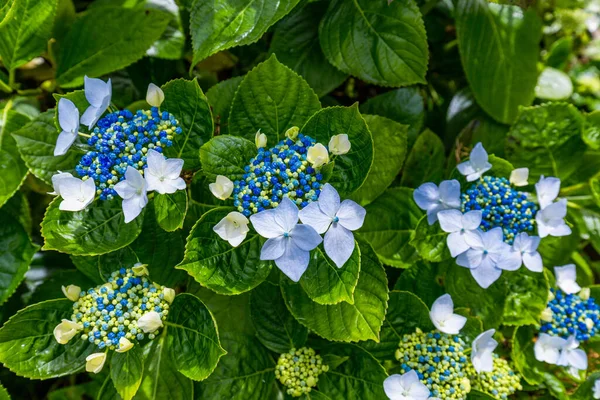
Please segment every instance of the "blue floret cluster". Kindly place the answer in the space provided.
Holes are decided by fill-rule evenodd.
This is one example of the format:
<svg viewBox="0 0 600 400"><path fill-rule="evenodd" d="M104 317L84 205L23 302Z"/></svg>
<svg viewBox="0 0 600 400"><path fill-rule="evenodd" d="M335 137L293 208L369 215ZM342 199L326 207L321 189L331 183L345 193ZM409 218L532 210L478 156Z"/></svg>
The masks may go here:
<svg viewBox="0 0 600 400"><path fill-rule="evenodd" d="M298 207L302 208L311 202L317 200L320 193L321 183L323 178L318 169L314 169L306 159L308 148L315 144L315 140L300 133L295 140L284 139L271 149L259 148L257 156L250 161L241 180L235 180L233 193L234 205L238 211L248 217L253 214L271 208L276 208L284 197L288 197L295 202Z"/></svg>
<svg viewBox="0 0 600 400"><path fill-rule="evenodd" d="M504 241L509 244L513 243L515 237L522 232L533 233L534 227L535 215L537 211L537 205L527 199L527 195L514 189L506 178L501 178L485 176L478 182L473 184L462 196L462 213L474 210L482 210L483 217L480 227L484 232L499 226L503 229Z"/></svg>
<svg viewBox="0 0 600 400"><path fill-rule="evenodd" d="M113 186L124 179L124 173L129 165L143 172L146 162L146 154L150 148L162 153L164 147L171 147L174 135L182 133L179 123L173 115L165 111L161 112L154 106L150 110L139 110L134 114L127 110L123 110L107 114L97 122L96 126L87 142L93 148L83 156L75 169L78 175L84 180L93 179L96 185L97 193L101 200L110 200L117 194Z"/></svg>
<svg viewBox="0 0 600 400"><path fill-rule="evenodd" d="M548 304L548 308L552 309L552 321L548 322L542 320L540 331L555 336L566 338L575 334L577 341L586 341L595 336L598 330L600 315L600 308L592 297L584 301L578 294L567 294L558 289L550 289L555 296Z"/></svg>

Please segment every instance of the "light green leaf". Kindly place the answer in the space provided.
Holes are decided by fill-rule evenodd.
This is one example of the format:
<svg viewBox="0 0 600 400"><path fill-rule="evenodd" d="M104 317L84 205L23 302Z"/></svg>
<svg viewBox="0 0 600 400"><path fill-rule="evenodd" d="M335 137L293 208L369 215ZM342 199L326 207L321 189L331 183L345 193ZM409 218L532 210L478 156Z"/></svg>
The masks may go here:
<svg viewBox="0 0 600 400"><path fill-rule="evenodd" d="M329 8L321 23L319 33L320 44L327 59L339 69L370 83L385 86L404 86L416 83L425 83L428 59L428 49L425 29L419 8L413 0L395 1L391 3L362 0L335 0L330 2Z"/></svg>
<svg viewBox="0 0 600 400"><path fill-rule="evenodd" d="M408 268L418 257L415 249L409 244L415 228L423 213L417 206L413 199L413 189L399 187L387 190L373 202L366 207L367 212L364 224L360 230L361 236L370 243L382 262L395 267Z"/></svg>
<svg viewBox="0 0 600 400"><path fill-rule="evenodd" d="M212 116L208 102L196 79L189 81L182 79L176 79L162 86L165 96L165 100L161 106L161 111L167 111L174 115L179 122L183 133L174 136L173 145L165 149L165 155L170 158L180 158L184 160L184 170L196 170L200 168L200 162L198 155L199 148L212 138L214 129Z"/></svg>
<svg viewBox="0 0 600 400"><path fill-rule="evenodd" d="M295 284L283 275L280 282L284 299L291 312L297 320L318 335L328 340L352 342L370 339L378 341L380 336L380 331L384 318L388 298L387 279L383 269L372 249L367 243L359 242L361 253L361 270L358 282L354 294L354 304L343 302L333 305L322 305L312 301L299 284Z"/></svg>
<svg viewBox="0 0 600 400"><path fill-rule="evenodd" d="M589 396L594 393L594 387L597 380L600 379L600 370L592 373L587 377L586 381L579 386L576 391L572 394L571 399L574 400L587 400L591 397Z"/></svg>
<svg viewBox="0 0 600 400"><path fill-rule="evenodd" d="M532 272L523 267L520 270L511 272L504 273L500 280L506 286L506 298L504 306L503 324L507 325L539 325L542 311L546 308L549 290L549 284L544 273Z"/></svg>
<svg viewBox="0 0 600 400"><path fill-rule="evenodd" d="M32 259L39 247L32 243L27 233L21 225L18 220L3 210L0 213L0 219L2 222L0 225L0 305L8 299L18 287L28 269Z"/></svg>
<svg viewBox="0 0 600 400"><path fill-rule="evenodd" d="M493 400L496 398L486 393L475 390L471 390L468 394L467 396L467 400Z"/></svg>
<svg viewBox="0 0 600 400"><path fill-rule="evenodd" d="M187 239L185 257L176 268L184 270L201 284L220 294L238 294L250 290L258 285L266 279L271 269L271 261L260 261L260 252L262 244L258 235L253 232L249 232L245 240L238 247L233 247L226 241L220 238L213 230L214 226L232 210L226 207L220 207L207 212L195 225Z"/></svg>
<svg viewBox="0 0 600 400"><path fill-rule="evenodd" d="M211 55L223 50L236 46L246 45L255 42L263 36L266 30L287 14L298 4L300 0L195 0L191 6L190 23L190 30L194 55L192 66Z"/></svg>
<svg viewBox="0 0 600 400"><path fill-rule="evenodd" d="M18 154L17 147L15 139L10 135L29 122L30 118L23 114L10 110L10 107L6 107L1 111L0 118L0 207L10 199L20 187L27 174L27 168L24 162Z"/></svg>
<svg viewBox="0 0 600 400"><path fill-rule="evenodd" d="M383 381L387 376L386 371L372 355L357 346L336 344L337 345L328 345L321 354L325 358L330 354L339 357L347 358L344 362L334 367L333 366L325 373L319 376L318 386L320 391L332 400L344 400L353 398L360 399L385 399L386 396L383 390Z"/></svg>
<svg viewBox="0 0 600 400"><path fill-rule="evenodd" d="M426 214L419 220L410 243L424 260L432 262L440 262L451 258L451 255L446 244L446 241L448 234L441 229L438 224L430 225L428 222Z"/></svg>
<svg viewBox="0 0 600 400"><path fill-rule="evenodd" d="M539 106L522 108L508 135L506 146L507 159L517 167L529 167L529 182L534 182L538 180L540 175L553 176L564 180L577 171L582 162L586 147L582 139L584 119L580 113L573 105L564 103L549 103Z"/></svg>
<svg viewBox="0 0 600 400"><path fill-rule="evenodd" d="M585 123L584 126L583 139L586 144L593 149L596 150L600 149L600 110L598 110L593 112L586 115Z"/></svg>
<svg viewBox="0 0 600 400"><path fill-rule="evenodd" d="M440 182L444 176L445 158L445 148L443 143L439 137L434 133L427 129L418 136L407 158L401 180L401 185L404 186L415 188L426 182Z"/></svg>
<svg viewBox="0 0 600 400"><path fill-rule="evenodd" d="M46 50L51 34L58 1L54 0L17 0L4 2L5 7L12 2L5 16L0 22L1 29L0 38L0 56L5 67L9 70L13 70L26 63Z"/></svg>
<svg viewBox="0 0 600 400"><path fill-rule="evenodd" d="M294 348L300 348L305 344L308 334L308 330L297 322L287 309L282 296L279 286L269 282L264 282L250 293L250 307L253 324L256 329L256 335L263 345L273 352L280 353L285 353Z"/></svg>
<svg viewBox="0 0 600 400"><path fill-rule="evenodd" d="M472 91L479 105L491 116L499 122L510 123L516 119L519 106L530 105L535 97L534 90L538 78L537 64L541 34L541 22L534 9L524 11L518 6L491 4L484 0L459 0L455 8L458 43L463 66Z"/></svg>
<svg viewBox="0 0 600 400"><path fill-rule="evenodd" d="M522 326L515 329L513 336L513 345L511 353L512 360L517 371L521 374L525 381L531 385L537 385L543 382L544 366L545 365L536 359L533 351L534 345L534 338L537 332L537 328L533 326Z"/></svg>
<svg viewBox="0 0 600 400"><path fill-rule="evenodd" d="M314 114L301 130L301 132L313 138L319 143L327 146L332 136L343 133L347 134L351 145L350 151L343 155L339 155L333 158L334 164L332 176L327 180L338 190L340 196L345 197L359 188L365 180L371 168L373 161L373 139L365 121L359 112L357 103L350 107L334 107L326 108Z"/></svg>
<svg viewBox="0 0 600 400"><path fill-rule="evenodd" d="M165 324L168 331L167 340L170 355L176 369L185 376L197 381L206 379L214 370L219 360L226 352L220 345L216 322L207 308L197 297L186 293L177 296L170 307L168 317Z"/></svg>
<svg viewBox="0 0 600 400"><path fill-rule="evenodd" d="M131 243L140 233L144 217L143 213L128 224L125 223L120 199L105 201L98 200L93 203L85 210L76 212L60 211L59 206L62 199L56 198L48 207L42 223L41 232L44 239L44 245L43 250L55 250L74 255L99 255L117 250Z"/></svg>
<svg viewBox="0 0 600 400"><path fill-rule="evenodd" d="M220 82L213 86L206 92L206 96L212 109L215 125L224 132L228 132L228 127L229 115L235 94L244 77L238 76Z"/></svg>
<svg viewBox="0 0 600 400"><path fill-rule="evenodd" d="M364 115L365 120L373 137L374 147L374 154L373 163L368 175L364 183L357 191L352 194L351 198L362 205L368 204L381 195L394 180L399 173L403 166L407 150L407 125L403 125L381 116L373 115Z"/></svg>
<svg viewBox="0 0 600 400"><path fill-rule="evenodd" d="M540 74L535 90L535 94L537 98L548 100L567 100L573 93L573 86L570 76L559 70L547 66Z"/></svg>
<svg viewBox="0 0 600 400"><path fill-rule="evenodd" d="M241 179L244 174L244 167L249 164L250 160L257 155L257 149L253 141L246 140L240 137L226 135L222 135L213 138L200 148L200 160L202 164L203 174L212 181L219 175L224 175L232 180Z"/></svg>
<svg viewBox="0 0 600 400"><path fill-rule="evenodd" d="M188 203L187 195L186 191L180 190L172 194L161 194L157 193L154 200L155 204L154 206L156 218L160 226L165 230L171 232L176 230L182 228L185 217L187 211Z"/></svg>
<svg viewBox="0 0 600 400"><path fill-rule="evenodd" d="M131 349L123 353L113 352L110 362L110 376L115 388L120 396L125 400L131 400L137 391L141 383L143 374L143 356L141 347L138 344Z"/></svg>
<svg viewBox="0 0 600 400"><path fill-rule="evenodd" d="M0 400L11 400L11 398L7 390L0 384Z"/></svg>
<svg viewBox="0 0 600 400"><path fill-rule="evenodd" d="M381 330L380 341L376 342L371 340L358 344L378 359L383 360L395 360L394 354L404 335L414 333L417 327L426 332L435 329L431 321L427 305L413 293L393 290L389 295L388 308L385 320Z"/></svg>
<svg viewBox="0 0 600 400"><path fill-rule="evenodd" d="M239 86L233 101L229 118L229 134L243 137L254 142L255 134L259 129L268 136L268 147L271 147L284 138L285 131L294 126L302 126L316 112L320 109L320 103L317 96L304 79L299 76L293 71L278 61L274 54L270 58L249 72Z"/></svg>
<svg viewBox="0 0 600 400"><path fill-rule="evenodd" d="M70 88L80 86L83 82L84 76L97 77L117 70L127 66L141 58L155 41L160 38L172 16L165 12L152 9L146 9L143 6L129 9L120 7L102 7L94 8L79 16L71 26L70 30L60 45L59 52L56 56L58 64L56 75L57 82L61 87ZM103 21L102 25L96 22Z"/></svg>
<svg viewBox="0 0 600 400"><path fill-rule="evenodd" d="M210 400L261 400L268 399L275 382L275 363L268 351L255 337L247 335L231 333L221 334L221 341L228 354L222 358L213 374L204 381L195 385L195 394L197 399Z"/></svg>
<svg viewBox="0 0 600 400"><path fill-rule="evenodd" d="M302 76L315 91L320 98L342 84L348 75L338 70L327 61L321 49L318 38L319 23L328 7L328 1L319 1L307 4L299 10L292 13L277 24L271 42L269 52L277 55L281 62L289 67Z"/></svg>
<svg viewBox="0 0 600 400"><path fill-rule="evenodd" d="M354 305L354 293L359 277L361 258L359 246L356 243L354 250L348 261L340 268L326 255L322 245L311 252L308 268L302 276L299 282L307 295L315 302L323 305L336 304L343 301Z"/></svg>
<svg viewBox="0 0 600 400"><path fill-rule="evenodd" d="M70 319L73 308L73 303L65 298L58 300L51 300L29 306L17 312L0 330L0 362L17 375L33 379L46 379L73 374L82 370L85 364L85 358L97 349L95 345L81 339L77 336L65 345L59 344L53 336L53 329L64 319Z"/></svg>
<svg viewBox="0 0 600 400"><path fill-rule="evenodd" d="M54 150L59 133L54 123L54 110L48 110L22 128L13 133L13 136L16 141L19 153L32 174L51 186L51 177L59 171L74 173L74 168L77 164L84 153L73 147L63 156L53 156Z"/></svg>

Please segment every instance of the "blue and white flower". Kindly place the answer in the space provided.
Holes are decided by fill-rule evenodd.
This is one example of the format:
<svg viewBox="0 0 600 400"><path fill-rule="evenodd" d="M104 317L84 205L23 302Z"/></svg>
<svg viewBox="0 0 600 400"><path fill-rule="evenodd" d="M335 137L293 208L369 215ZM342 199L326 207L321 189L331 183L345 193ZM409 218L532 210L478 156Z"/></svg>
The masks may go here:
<svg viewBox="0 0 600 400"><path fill-rule="evenodd" d="M574 370L586 370L588 366L587 356L584 350L579 349L579 342L574 336L570 336L564 343L561 349L559 357L556 364L560 366L567 367Z"/></svg>
<svg viewBox="0 0 600 400"><path fill-rule="evenodd" d="M240 245L246 237L249 230L248 223L249 225L249 220L242 214L236 211L232 211L213 227L213 231L219 235L224 240L228 241L232 247L236 247Z"/></svg>
<svg viewBox="0 0 600 400"><path fill-rule="evenodd" d="M60 172L59 176L55 180L53 176L54 192L60 195L63 199L58 208L63 211L80 211L84 209L94 200L96 193L95 185L93 180L87 179L86 181L73 177L69 177Z"/></svg>
<svg viewBox="0 0 600 400"><path fill-rule="evenodd" d="M482 333L475 338L472 344L471 360L474 368L477 373L486 372L493 372L493 353L499 343L492 336L496 333L493 328Z"/></svg>
<svg viewBox="0 0 600 400"><path fill-rule="evenodd" d="M460 183L456 180L442 181L439 187L433 183L425 183L414 190L413 197L416 203L422 210L426 211L429 225L434 224L438 219L438 212L449 209L460 209L461 204L460 195Z"/></svg>
<svg viewBox="0 0 600 400"><path fill-rule="evenodd" d="M431 308L430 315L431 320L435 327L441 332L452 335L457 335L466 323L467 319L466 317L454 313L454 305L451 297L448 293L438 298L433 304Z"/></svg>
<svg viewBox="0 0 600 400"><path fill-rule="evenodd" d="M594 384L593 391L593 395L594 399L600 399L600 379L597 379Z"/></svg>
<svg viewBox="0 0 600 400"><path fill-rule="evenodd" d="M155 191L161 194L170 194L174 193L178 190L185 190L186 186L185 181L180 176L184 163L182 159L172 158L168 159L158 152L152 149L147 152L147 166L144 170L144 175L147 185L147 191Z"/></svg>
<svg viewBox="0 0 600 400"><path fill-rule="evenodd" d="M59 125L62 130L58 136L54 152L54 156L60 156L65 154L74 142L79 133L79 111L73 102L65 98L61 98L58 103L58 117Z"/></svg>
<svg viewBox="0 0 600 400"><path fill-rule="evenodd" d="M96 78L89 78L85 75L84 80L84 89L86 98L90 105L81 117L80 123L87 126L91 130L109 106L111 101L112 91L111 78L106 82Z"/></svg>
<svg viewBox="0 0 600 400"><path fill-rule="evenodd" d="M447 238L447 245L453 258L471 249L466 239L469 236L476 235L476 232L482 220L482 215L481 211L471 211L463 214L458 210L445 210L437 213L441 228L446 232L450 233Z"/></svg>
<svg viewBox="0 0 600 400"><path fill-rule="evenodd" d="M554 202L554 201L558 196L560 189L561 184L560 179L552 177L545 178L542 174L539 181L535 184L537 199L541 209L545 208Z"/></svg>
<svg viewBox="0 0 600 400"><path fill-rule="evenodd" d="M415 370L410 370L402 375L398 374L394 374L388 377L384 381L384 391L390 400L425 400L429 399L430 391L420 380Z"/></svg>
<svg viewBox="0 0 600 400"><path fill-rule="evenodd" d="M261 250L260 260L274 260L277 267L293 281L297 283L309 265L309 252L318 246L322 241L321 236L309 225L298 224L298 209L295 203L285 196L278 207L260 212L249 217L255 230L262 236L268 239Z"/></svg>
<svg viewBox="0 0 600 400"><path fill-rule="evenodd" d="M555 365L559 361L560 353L566 342L566 340L560 337L555 336L551 336L545 333L541 333L535 343L534 348L534 354L536 359L541 362L544 362Z"/></svg>
<svg viewBox="0 0 600 400"><path fill-rule="evenodd" d="M558 201L550 204L536 214L536 220L538 233L541 238L548 236L553 236L558 237L570 235L572 233L571 229L564 220L567 213L567 199L561 199Z"/></svg>
<svg viewBox="0 0 600 400"><path fill-rule="evenodd" d="M321 234L325 233L324 242L324 247L327 254L334 262L338 268L342 267L350 257L354 249L355 245L354 237L352 232L360 228L363 224L366 214L366 210L355 202L351 200L345 200L340 203L340 198L338 193L333 186L327 183L322 188L317 202L312 202L302 209L299 214L300 220L305 224L309 225L315 229L317 233Z"/></svg>
<svg viewBox="0 0 600 400"><path fill-rule="evenodd" d="M537 250L540 243L541 238L536 236L529 236L526 232L522 232L515 237L511 250L504 259L510 265L504 268L511 271L519 269L522 264L524 264L526 268L533 272L543 272L543 264L541 256Z"/></svg>
<svg viewBox="0 0 600 400"><path fill-rule="evenodd" d="M123 200L122 205L125 223L129 223L139 215L148 202L147 191L147 185L146 181L138 170L132 167L128 167L125 173L125 179L117 184L114 188L115 190Z"/></svg>
<svg viewBox="0 0 600 400"><path fill-rule="evenodd" d="M460 173L465 176L468 182L474 181L480 178L486 172L492 168L492 164L488 160L488 155L481 143L477 143L470 153L469 160L458 165L457 168Z"/></svg>
<svg viewBox="0 0 600 400"><path fill-rule="evenodd" d="M573 263L559 267L554 267L554 270L556 278L556 283L559 288L564 292L568 294L572 294L577 293L581 291L581 287L577 284L576 279L576 267Z"/></svg>

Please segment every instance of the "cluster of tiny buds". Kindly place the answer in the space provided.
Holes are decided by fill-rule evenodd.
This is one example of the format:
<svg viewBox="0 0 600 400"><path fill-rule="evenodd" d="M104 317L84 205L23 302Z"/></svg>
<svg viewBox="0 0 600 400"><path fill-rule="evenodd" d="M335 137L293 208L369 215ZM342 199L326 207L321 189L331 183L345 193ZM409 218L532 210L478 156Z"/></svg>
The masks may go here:
<svg viewBox="0 0 600 400"><path fill-rule="evenodd" d="M453 336L436 331L428 333L424 333L418 329L415 333L404 335L395 354L396 359L400 362L400 369L402 374L415 370L421 382L427 386L432 396L444 400L448 399L459 400L464 400L471 388L466 371L468 359L465 353L464 341L458 336Z"/></svg>
<svg viewBox="0 0 600 400"><path fill-rule="evenodd" d="M600 307L595 303L595 299L589 296L589 289L584 289L578 294L569 294L565 293L559 289L551 289L548 306L542 314L542 318L540 331L554 336L559 336L565 338L574 335L578 341L586 341L595 336L597 332L600 318ZM585 292L585 297L581 294Z"/></svg>
<svg viewBox="0 0 600 400"><path fill-rule="evenodd" d="M288 353L280 354L275 371L275 376L283 385L287 387L286 393L293 397L298 397L310 392L318 384L318 376L322 373L328 371L328 366L324 364L320 356L311 348L304 347L299 349L291 349Z"/></svg>
<svg viewBox="0 0 600 400"><path fill-rule="evenodd" d="M183 132L174 116L166 111L160 112L157 107L153 107L149 110L139 110L134 114L126 109L108 114L98 121L87 142L92 149L83 156L75 169L77 173L84 180L93 179L96 185L97 193L102 200L111 200L116 194L114 187L118 182L124 179L124 174L129 165L143 172L146 162L146 154L150 148L161 153L165 147L171 147L174 136Z"/></svg>
<svg viewBox="0 0 600 400"><path fill-rule="evenodd" d="M485 176L471 186L462 196L462 213L474 210L482 210L482 216L481 229L485 231L498 227L503 228L504 241L509 244L513 243L515 237L522 232L533 233L534 227L535 215L537 211L537 205L529 200L526 194L515 190L510 184L509 179Z"/></svg>
<svg viewBox="0 0 600 400"><path fill-rule="evenodd" d="M123 268L112 273L107 283L76 294L72 285L63 290L69 299L74 300L71 320L60 324L55 330L55 335L60 344L75 334L65 329L71 325L82 340L88 341L95 344L99 349L122 350L124 343L129 346L146 338L154 339L168 314L170 305L174 298L175 294L173 290L149 281L147 277L147 270L145 266L140 264L130 269Z"/></svg>
<svg viewBox="0 0 600 400"><path fill-rule="evenodd" d="M309 203L318 199L323 178L319 170L312 167L307 159L308 149L315 144L315 140L299 133L294 139L286 138L270 149L258 148L258 154L245 168L245 173L241 179L234 182L233 199L238 211L248 217L253 214L271 208L276 208L284 197L288 197L295 202L298 207L303 208Z"/></svg>
<svg viewBox="0 0 600 400"><path fill-rule="evenodd" d="M521 380L519 375L517 374L506 360L495 354L493 356L493 371L477 373L472 366L468 366L468 372L473 389L486 393L499 400L505 400L517 391L522 390Z"/></svg>

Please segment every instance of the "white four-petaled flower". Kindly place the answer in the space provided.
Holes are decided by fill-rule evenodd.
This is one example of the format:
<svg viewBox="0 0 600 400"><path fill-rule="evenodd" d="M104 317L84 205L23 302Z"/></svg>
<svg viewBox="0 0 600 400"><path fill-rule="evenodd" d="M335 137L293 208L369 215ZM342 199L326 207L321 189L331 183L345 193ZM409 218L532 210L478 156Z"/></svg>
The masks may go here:
<svg viewBox="0 0 600 400"><path fill-rule="evenodd" d="M537 250L540 243L541 238L536 236L530 236L525 232L520 232L514 239L510 252L506 253L502 260L506 261L506 265L504 269L512 271L519 269L522 263L526 268L533 272L543 272L543 264L541 256Z"/></svg>
<svg viewBox="0 0 600 400"><path fill-rule="evenodd" d="M568 294L573 294L579 292L581 288L576 281L576 268L575 264L569 264L559 267L554 267L555 274L556 278L556 283L559 288L564 292Z"/></svg>
<svg viewBox="0 0 600 400"><path fill-rule="evenodd" d="M466 176L467 181L471 182L476 180L480 178L484 173L492 168L492 164L488 162L488 155L481 143L477 143L472 150L470 154L469 160L458 165L457 164L457 168L461 174Z"/></svg>
<svg viewBox="0 0 600 400"><path fill-rule="evenodd" d="M54 193L60 195L63 199L58 208L63 211L80 211L84 209L93 201L96 194L96 187L94 182L91 178L84 181L78 178L71 176L67 176L67 173L60 173L53 176L52 179L54 186Z"/></svg>
<svg viewBox="0 0 600 400"><path fill-rule="evenodd" d="M295 203L285 196L278 207L274 209L265 210L251 216L250 219L255 230L262 236L268 239L262 247L260 260L274 260L277 267L293 281L297 282L308 267L309 259L309 252L318 246L322 241L321 236L309 225L298 224L298 209Z"/></svg>
<svg viewBox="0 0 600 400"><path fill-rule="evenodd" d="M329 154L327 148L323 145L318 143L308 148L307 153L307 158L306 156L307 161L311 163L314 168L318 168L325 164L329 163Z"/></svg>
<svg viewBox="0 0 600 400"><path fill-rule="evenodd" d="M148 87L146 97L146 101L150 106L159 108L165 98L164 93L161 88L151 82Z"/></svg>
<svg viewBox="0 0 600 400"><path fill-rule="evenodd" d="M225 176L221 175L217 175L215 183L209 183L209 188L212 194L216 197L221 200L225 200L229 198L233 192L234 186L233 182Z"/></svg>
<svg viewBox="0 0 600 400"><path fill-rule="evenodd" d="M571 235L571 228L565 223L564 219L567 213L567 199L561 199L556 202L550 204L536 213L536 222L539 236L543 238L549 235L557 237Z"/></svg>
<svg viewBox="0 0 600 400"><path fill-rule="evenodd" d="M125 175L125 180L122 181L116 184L114 188L121 198L123 198L122 205L125 221L125 223L128 223L137 217L148 203L147 192L147 185L146 181L138 170L128 165Z"/></svg>
<svg viewBox="0 0 600 400"><path fill-rule="evenodd" d="M511 172L510 178L509 180L511 184L518 187L523 186L527 186L528 184L528 180L529 172L528 168L519 168L512 171Z"/></svg>
<svg viewBox="0 0 600 400"><path fill-rule="evenodd" d="M339 134L331 137L329 142L328 147L330 153L336 155L342 155L348 153L351 147L351 143L350 142L347 134Z"/></svg>
<svg viewBox="0 0 600 400"><path fill-rule="evenodd" d="M98 120L110 105L112 93L111 78L106 82L96 78L89 78L85 75L84 82L85 96L90 105L81 117L81 124L86 125L90 131Z"/></svg>
<svg viewBox="0 0 600 400"><path fill-rule="evenodd" d="M593 395L594 399L600 399L600 379L597 379L594 384L593 391Z"/></svg>
<svg viewBox="0 0 600 400"><path fill-rule="evenodd" d="M577 370L586 370L588 366L587 356L584 350L579 349L579 343L574 335L571 335L565 342L562 347L559 357L557 361L557 365L562 366L568 367Z"/></svg>
<svg viewBox="0 0 600 400"><path fill-rule="evenodd" d="M467 244L466 237L470 235L474 235L480 224L482 219L482 212L478 210L470 211L464 214L462 214L459 210L453 209L440 211L437 215L440 223L440 227L446 232L450 233L447 238L447 244L452 257L456 257L468 250L471 247Z"/></svg>
<svg viewBox="0 0 600 400"><path fill-rule="evenodd" d="M411 370L403 375L395 374L390 376L385 379L383 384L385 393L390 400L425 400L429 398L430 392L426 385L421 382L415 370Z"/></svg>
<svg viewBox="0 0 600 400"><path fill-rule="evenodd" d="M562 349L566 342L566 340L560 337L555 336L551 336L545 333L541 333L535 343L534 347L534 351L535 357L538 361L547 363L552 364L556 364L559 358L561 349Z"/></svg>
<svg viewBox="0 0 600 400"><path fill-rule="evenodd" d="M499 342L492 338L496 330L490 329L477 336L473 342L472 348L471 358L474 369L479 373L484 372L493 372L493 353Z"/></svg>
<svg viewBox="0 0 600 400"><path fill-rule="evenodd" d="M539 181L535 185L537 196L538 202L541 209L543 209L550 205L558 196L560 190L560 186L561 182L559 178L551 177L546 178L542 175Z"/></svg>
<svg viewBox="0 0 600 400"><path fill-rule="evenodd" d="M236 247L242 243L249 231L248 225L249 221L244 215L236 211L232 211L223 218L213 227L213 231L219 235L222 239L227 241L234 247Z"/></svg>
<svg viewBox="0 0 600 400"><path fill-rule="evenodd" d="M339 195L333 186L327 183L322 188L317 202L312 202L302 209L299 213L300 220L305 224L309 225L315 229L317 233L322 234L326 232L324 239L324 248L327 254L334 262L340 269L350 257L354 249L355 245L353 231L358 229L362 226L366 214L366 210L355 202L351 200L344 200L341 204Z"/></svg>
<svg viewBox="0 0 600 400"><path fill-rule="evenodd" d="M456 180L447 180L440 183L439 187L433 183L429 182L421 185L413 192L413 197L418 207L427 212L427 217L429 225L434 224L438 219L438 213L443 210L452 209L459 209L461 205L460 194L460 183Z"/></svg>
<svg viewBox="0 0 600 400"><path fill-rule="evenodd" d="M446 294L436 299L431 308L430 315L431 321L438 330L444 333L454 335L459 333L466 323L467 319L466 317L454 313L454 305L450 294Z"/></svg>
<svg viewBox="0 0 600 400"><path fill-rule="evenodd" d="M61 98L58 103L58 119L61 131L57 139L54 151L54 156L59 156L64 155L76 139L79 132L79 111L72 101L65 98Z"/></svg>
<svg viewBox="0 0 600 400"><path fill-rule="evenodd" d="M147 191L155 191L161 194L170 194L174 193L178 190L184 190L186 187L185 181L180 176L184 161L180 159L171 158L167 159L160 153L150 148L147 154L147 166L144 170L144 176L147 183Z"/></svg>

